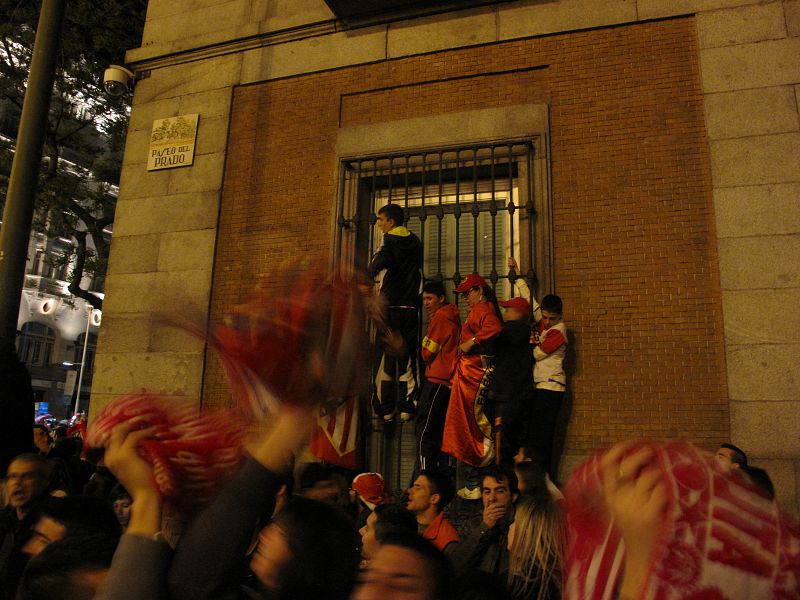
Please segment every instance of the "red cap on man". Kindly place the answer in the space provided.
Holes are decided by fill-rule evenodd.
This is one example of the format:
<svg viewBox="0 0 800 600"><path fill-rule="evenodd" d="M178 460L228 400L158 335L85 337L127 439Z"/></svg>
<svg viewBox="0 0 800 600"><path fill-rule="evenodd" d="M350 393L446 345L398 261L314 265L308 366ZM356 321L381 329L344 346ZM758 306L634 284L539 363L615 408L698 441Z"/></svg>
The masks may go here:
<svg viewBox="0 0 800 600"><path fill-rule="evenodd" d="M385 489L383 477L378 473L361 473L354 478L351 486L358 496L370 510L374 510L375 506L381 504L387 499Z"/></svg>
<svg viewBox="0 0 800 600"><path fill-rule="evenodd" d="M507 300L497 302L501 307L506 308L513 308L517 310L526 315L530 315L531 307L529 302L524 297L518 296Z"/></svg>
<svg viewBox="0 0 800 600"><path fill-rule="evenodd" d="M477 273L471 273L453 290L457 293L464 293L475 287L485 288L489 286L486 281Z"/></svg>

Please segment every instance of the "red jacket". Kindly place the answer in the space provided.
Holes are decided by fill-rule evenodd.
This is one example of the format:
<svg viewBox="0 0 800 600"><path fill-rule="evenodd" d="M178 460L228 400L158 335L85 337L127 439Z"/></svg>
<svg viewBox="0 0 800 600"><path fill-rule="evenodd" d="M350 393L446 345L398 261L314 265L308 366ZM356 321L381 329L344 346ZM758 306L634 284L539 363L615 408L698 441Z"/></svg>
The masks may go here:
<svg viewBox="0 0 800 600"><path fill-rule="evenodd" d="M442 511L428 526L422 534L423 538L429 541L441 551L444 551L449 544L460 541L459 535L455 529L445 517Z"/></svg>
<svg viewBox="0 0 800 600"><path fill-rule="evenodd" d="M450 385L457 358L456 354L459 343L460 326L460 316L457 306L453 304L444 304L431 317L421 345L421 356L426 365L425 375L427 380L437 384Z"/></svg>

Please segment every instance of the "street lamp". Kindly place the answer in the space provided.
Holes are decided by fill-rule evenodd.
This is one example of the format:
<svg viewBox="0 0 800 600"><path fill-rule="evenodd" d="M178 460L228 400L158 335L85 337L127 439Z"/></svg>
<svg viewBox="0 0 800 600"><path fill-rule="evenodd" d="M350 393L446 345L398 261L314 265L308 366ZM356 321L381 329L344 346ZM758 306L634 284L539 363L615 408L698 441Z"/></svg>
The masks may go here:
<svg viewBox="0 0 800 600"><path fill-rule="evenodd" d="M91 325L99 326L102 319L102 310L92 308L87 304L87 319L80 365L77 387L77 391L74 411L73 416L79 414L82 383L85 368L86 356L88 344L89 329Z"/></svg>

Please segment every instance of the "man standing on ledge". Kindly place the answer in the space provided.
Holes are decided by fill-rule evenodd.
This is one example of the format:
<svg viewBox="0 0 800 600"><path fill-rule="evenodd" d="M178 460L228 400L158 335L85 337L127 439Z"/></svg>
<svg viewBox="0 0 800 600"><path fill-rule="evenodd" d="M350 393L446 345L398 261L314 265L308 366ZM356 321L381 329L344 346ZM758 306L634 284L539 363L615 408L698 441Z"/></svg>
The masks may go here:
<svg viewBox="0 0 800 600"><path fill-rule="evenodd" d="M375 393L372 404L376 414L386 422L392 421L398 411L402 421L412 420L414 412L414 402L417 392L417 377L416 358L418 347L418 317L422 260L422 245L418 237L403 226L406 217L402 208L396 204L387 204L379 209L377 215L377 226L384 233L383 244L372 259L367 269L367 276L380 283L380 293L386 306L386 326L390 331L386 337L395 338L391 344L388 339L380 342L381 361L375 379Z"/></svg>

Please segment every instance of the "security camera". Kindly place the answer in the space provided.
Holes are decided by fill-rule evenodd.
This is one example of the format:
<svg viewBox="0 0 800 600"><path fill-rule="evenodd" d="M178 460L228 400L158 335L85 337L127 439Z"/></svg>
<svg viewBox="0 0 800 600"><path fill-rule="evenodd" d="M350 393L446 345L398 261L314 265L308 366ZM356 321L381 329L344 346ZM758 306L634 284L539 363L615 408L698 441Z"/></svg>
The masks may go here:
<svg viewBox="0 0 800 600"><path fill-rule="evenodd" d="M104 88L107 94L112 97L118 97L123 95L131 90L134 77L134 73L125 67L117 65L110 65L104 72L103 82Z"/></svg>

